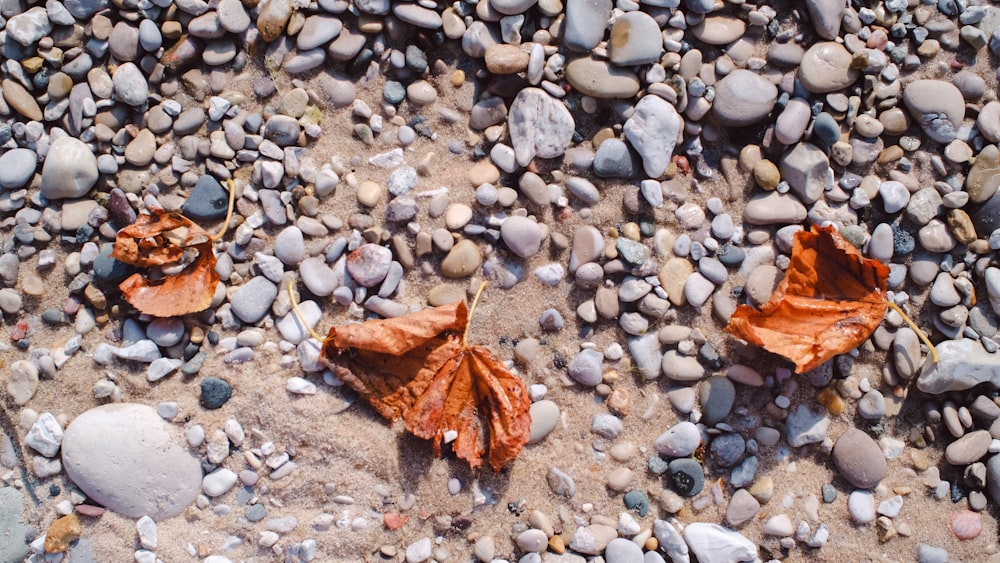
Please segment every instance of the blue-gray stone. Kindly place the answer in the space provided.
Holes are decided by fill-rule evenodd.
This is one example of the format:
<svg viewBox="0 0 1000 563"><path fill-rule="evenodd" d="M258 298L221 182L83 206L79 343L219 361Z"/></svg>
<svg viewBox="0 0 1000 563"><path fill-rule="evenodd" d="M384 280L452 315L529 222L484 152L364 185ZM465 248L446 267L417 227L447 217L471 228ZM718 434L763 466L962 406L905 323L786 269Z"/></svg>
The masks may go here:
<svg viewBox="0 0 1000 563"><path fill-rule="evenodd" d="M247 508L245 512L246 519L250 522L258 522L264 519L268 513L263 504L254 504Z"/></svg>
<svg viewBox="0 0 1000 563"><path fill-rule="evenodd" d="M738 433L727 433L718 436L712 440L710 446L711 458L714 463L721 467L731 467L739 462L746 450L746 444L744 439Z"/></svg>
<svg viewBox="0 0 1000 563"><path fill-rule="evenodd" d="M627 509L635 511L640 517L645 517L648 512L649 507L649 503L647 495L641 491L637 490L631 490L624 495L623 501Z"/></svg>
<svg viewBox="0 0 1000 563"><path fill-rule="evenodd" d="M267 314L278 292L278 287L264 277L259 276L252 279L233 294L231 301L232 312L243 322L251 324L258 322Z"/></svg>
<svg viewBox="0 0 1000 563"><path fill-rule="evenodd" d="M30 530L26 523L21 520L25 505L25 499L22 492L12 487L0 488L0 538L5 538L0 543L0 561L11 562L24 560L29 555L29 548L27 540L27 535Z"/></svg>
<svg viewBox="0 0 1000 563"><path fill-rule="evenodd" d="M714 376L702 382L699 392L699 397L703 413L701 422L708 426L712 426L722 421L729 415L735 400L735 388L731 380L722 376Z"/></svg>
<svg viewBox="0 0 1000 563"><path fill-rule="evenodd" d="M669 468L673 490L679 495L685 497L690 497L696 495L702 491L704 484L704 474L702 466L695 460L691 458L681 458L670 461Z"/></svg>
<svg viewBox="0 0 1000 563"><path fill-rule="evenodd" d="M626 178L636 176L640 169L640 164L636 155L632 152L624 141L612 138L603 141L595 154L593 163L594 173L601 177L617 177Z"/></svg>
<svg viewBox="0 0 1000 563"><path fill-rule="evenodd" d="M385 100L394 105L401 103L405 99L406 93L405 87L399 82L390 80L385 83L383 87L383 96Z"/></svg>
<svg viewBox="0 0 1000 563"><path fill-rule="evenodd" d="M199 177L182 209L183 213L187 216L195 219L216 220L224 218L227 214L229 194L213 176L206 174Z"/></svg>
<svg viewBox="0 0 1000 563"><path fill-rule="evenodd" d="M833 117L829 113L823 112L818 115L815 120L813 126L813 134L818 142L826 146L831 146L839 140L840 136L840 126Z"/></svg>
<svg viewBox="0 0 1000 563"><path fill-rule="evenodd" d="M201 381L200 388L200 402L203 407L207 409L212 410L220 408L231 398L232 390L230 384L221 379L213 377L207 377Z"/></svg>
<svg viewBox="0 0 1000 563"><path fill-rule="evenodd" d="M110 245L106 245L101 251L93 263L93 267L94 277L99 280L118 283L123 280L133 271L132 267L111 257L111 253L114 248Z"/></svg>

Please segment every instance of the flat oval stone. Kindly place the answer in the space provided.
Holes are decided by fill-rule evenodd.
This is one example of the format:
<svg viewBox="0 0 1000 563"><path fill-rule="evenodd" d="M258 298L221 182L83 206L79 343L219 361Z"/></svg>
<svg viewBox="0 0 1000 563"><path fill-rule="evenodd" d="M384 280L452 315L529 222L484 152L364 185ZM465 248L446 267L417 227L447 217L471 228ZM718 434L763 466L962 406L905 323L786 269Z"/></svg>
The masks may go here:
<svg viewBox="0 0 1000 563"><path fill-rule="evenodd" d="M373 287L379 284L387 275L392 259L392 253L388 248L374 244L365 244L350 253L347 258L346 265L347 271L356 282L365 287Z"/></svg>
<svg viewBox="0 0 1000 563"><path fill-rule="evenodd" d="M837 43L831 41L818 43L809 48L803 55L798 74L803 86L809 91L815 93L829 93L845 88L853 83L859 77L859 71L850 68L852 57L845 47Z"/></svg>
<svg viewBox="0 0 1000 563"><path fill-rule="evenodd" d="M777 87L766 79L759 75L747 70L739 69L730 73L716 84L716 97L712 107L712 112L716 119L725 125L736 127L746 126L764 119L774 106L778 95Z"/></svg>
<svg viewBox="0 0 1000 563"><path fill-rule="evenodd" d="M1000 187L1000 149L995 145L987 145L977 156L966 180L966 190L969 195L969 200L974 203L981 203L990 199Z"/></svg>
<svg viewBox="0 0 1000 563"><path fill-rule="evenodd" d="M122 515L135 518L147 515L157 521L176 516L194 501L200 490L202 474L199 460L184 447L185 441L179 429L170 425L157 415L153 408L140 404L120 403L96 407L76 417L66 429L62 443L62 463L71 480L93 500Z"/></svg>
<svg viewBox="0 0 1000 563"><path fill-rule="evenodd" d="M833 461L844 478L853 485L862 489L872 489L887 475L887 466L885 458L877 443L863 431L852 428L839 437L832 451Z"/></svg>
<svg viewBox="0 0 1000 563"><path fill-rule="evenodd" d="M962 94L952 83L941 80L917 80L907 85L903 92L903 102L916 121L930 137L939 142L946 143L954 139L965 114L965 103Z"/></svg>
<svg viewBox="0 0 1000 563"><path fill-rule="evenodd" d="M466 239L462 239L455 244L441 263L441 271L444 276L450 278L460 278L468 276L475 272L480 266L482 262L482 256L478 246L472 240Z"/></svg>
<svg viewBox="0 0 1000 563"><path fill-rule="evenodd" d="M602 61L587 57L582 57L574 60L567 64L565 71L566 79L575 89L584 94L592 97L606 99L631 98L638 93L640 86L639 78L632 72L624 69L613 67L608 61Z"/></svg>
<svg viewBox="0 0 1000 563"><path fill-rule="evenodd" d="M742 37L746 29L746 23L741 19L729 16L710 16L705 18L702 22L694 26L691 31L695 38L709 45L727 45Z"/></svg>
<svg viewBox="0 0 1000 563"><path fill-rule="evenodd" d="M621 66L631 66L657 62L662 52L663 45L659 27L654 18L644 12L636 11L627 13L616 19L612 27L608 44L609 54L612 63Z"/></svg>

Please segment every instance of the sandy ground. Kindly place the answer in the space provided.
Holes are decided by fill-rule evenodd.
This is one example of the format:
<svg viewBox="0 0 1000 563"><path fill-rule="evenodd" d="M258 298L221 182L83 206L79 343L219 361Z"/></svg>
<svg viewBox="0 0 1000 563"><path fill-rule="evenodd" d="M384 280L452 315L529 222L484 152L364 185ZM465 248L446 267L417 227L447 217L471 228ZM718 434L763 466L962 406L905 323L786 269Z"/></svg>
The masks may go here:
<svg viewBox="0 0 1000 563"><path fill-rule="evenodd" d="M293 454L300 469L280 482L262 478L252 493L266 505L269 518L296 516L299 526L279 540L282 547L312 537L319 545L317 561L401 560L406 546L423 537L436 537L451 561L470 561L474 539L485 534L497 539L497 558L517 559L511 536L526 525L527 514L536 508L549 516L568 542L578 522L599 514L616 520L624 508L620 494L604 487L607 474L622 465L635 471L634 487L655 497L666 483L645 469L654 438L679 420L666 398L667 380L641 381L630 373L627 360L607 365L624 375L615 385L631 396L632 412L624 418L625 431L614 443L635 445L635 455L619 462L600 452L610 445L589 432L592 416L608 411L593 391L570 383L554 363L556 357L571 359L579 349L581 332L600 349L625 339L615 323L599 322L591 334L578 325L574 309L590 295L563 284L555 288L544 287L529 274L510 291L490 287L472 319L471 341L488 346L504 359L512 358L512 343L527 336L546 339L535 362L518 370L527 383L544 383L563 414L561 425L541 443L527 447L504 472L472 471L458 459L434 459L431 444L407 435L400 424L388 424L361 400L342 411L346 394L310 376L321 388L316 396L293 396L285 390L286 379L303 374L296 368L281 368L278 355L258 351L252 364L227 365L212 351L200 374L223 377L234 385L233 398L220 410L207 411L199 407L197 379L175 375L152 385L145 380L143 367L118 363L107 370L97 367L90 355L99 342L110 341L121 317L86 336L83 349L68 362L53 381L43 381L29 408L72 418L97 404L90 389L108 371L114 374L128 401L152 405L172 399L180 404L177 427L200 423L209 434L234 417L247 429L249 447L268 441ZM885 486L910 489L898 520L912 528L912 535L880 543L874 526L852 526L845 510L850 488L816 445L793 450L784 462L764 452L758 478L767 475L775 480L774 497L740 532L789 561L913 561L920 542L946 547L954 561L999 561L995 509L985 512L983 533L973 541L957 541L948 528L949 515L966 504L934 500L910 464L909 450L891 463ZM233 507L230 516L192 508L183 516L159 524L159 559L172 562L196 560L185 549L194 545L202 557L215 552L236 561L279 561L281 557L255 545L265 523L247 523L235 490L211 503ZM464 177L472 160L446 151L448 139L475 139L462 125L447 125L430 109L422 111L441 138L436 143L421 137L405 151L411 165L430 150L438 156L433 176L422 178L418 191L447 185L453 202L473 202L473 188ZM820 519L831 529L830 542L820 550L797 548L781 553L776 539L762 537L765 517L784 512L797 524L804 517L803 496L819 493L823 483L833 483L840 495L834 504L820 506ZM108 512L98 519L84 518L84 538L71 553L70 561L129 562L138 545L134 521ZM315 159L360 155L364 163L354 169L359 179L384 180L388 173L366 164L368 156L394 148L390 137L367 148L350 135L350 108L327 110L323 136L308 151ZM571 238L576 227L592 223L604 232L628 220L620 206L626 183L604 181L602 201L587 220L578 213L561 220L556 209L528 209L552 229ZM678 321L701 329L729 364L744 361L766 375L781 363L769 356L747 348L723 333L708 304L698 315L689 307L679 311ZM36 315L65 302L67 279L59 267L42 273L48 288L43 298L26 300L33 346L59 346L72 335L72 327L55 329L42 324ZM54 504L65 497L70 484L63 473L37 488L44 502L30 511L31 524L41 531L55 517ZM885 419L885 434L904 440L913 426L922 424L922 399L913 393L899 415ZM740 388L736 406L778 428L784 427L762 409L778 390ZM423 306L427 292L441 280L410 270L396 299L413 306ZM343 183L320 208L344 218L360 210L350 187ZM308 522L324 511L340 519L366 518L370 530L361 532L335 527L319 533ZM555 496L544 478L551 465L574 477L578 490L571 500ZM683 522L721 522L726 500L695 513L689 501L678 517ZM558 308L567 324L558 334L542 334L536 322L543 309ZM470 92L457 91L438 76L439 106L457 108ZM852 426L866 427L849 400L847 410L829 428L833 438ZM523 264L525 272L553 260L565 263L569 256L546 243L541 253ZM944 444L941 438L924 451L946 480L958 477L941 458ZM321 330L350 320L343 307L324 301ZM865 352L855 371L877 379L884 352ZM695 202L717 194L725 200L730 188L721 180L702 184L703 193L690 196ZM400 512L410 519L397 531L382 526L382 513ZM814 405L813 390L806 383L792 398L792 405ZM380 86L369 85L358 92L373 107L379 107ZM670 205L655 213L657 225L677 227ZM469 522L465 528L434 529L442 516ZM417 220L426 230L443 225L443 218L430 219L423 208ZM237 451L223 465L237 472L248 467ZM665 512L655 505L641 521L645 530ZM14 348L0 353L5 366L26 355ZM231 82L232 88L249 92L249 71ZM459 478L463 490L455 496L448 492L447 480ZM226 553L221 546L232 536L244 542ZM48 500L47 484L56 483L64 493ZM386 545L397 549L395 559L379 553ZM739 201L726 204L735 217L740 217ZM335 502L337 495L350 495L353 505ZM383 216L385 202L371 212L377 220ZM475 502L476 488L488 499L484 505ZM581 128L585 136L596 131L596 122ZM743 283L734 272L726 289ZM707 480L729 475L709 469ZM478 285L472 280L453 282L465 288ZM268 338L277 342L277 331L267 330ZM403 117L416 114L404 104ZM13 419L18 411L5 405Z"/></svg>

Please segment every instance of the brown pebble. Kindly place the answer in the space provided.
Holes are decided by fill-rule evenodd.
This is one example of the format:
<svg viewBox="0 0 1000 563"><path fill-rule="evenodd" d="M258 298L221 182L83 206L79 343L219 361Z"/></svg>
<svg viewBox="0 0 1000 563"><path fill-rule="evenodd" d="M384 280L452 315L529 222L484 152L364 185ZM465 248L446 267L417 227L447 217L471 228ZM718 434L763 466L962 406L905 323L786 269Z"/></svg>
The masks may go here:
<svg viewBox="0 0 1000 563"><path fill-rule="evenodd" d="M630 398L629 394L626 390L619 388L614 388L607 399L607 405L610 411L615 414L623 417L628 415L630 411Z"/></svg>
<svg viewBox="0 0 1000 563"><path fill-rule="evenodd" d="M760 187L766 190L772 190L776 188L781 181L780 173L776 165L771 160L763 159L756 162L753 166L753 171L754 179Z"/></svg>
<svg viewBox="0 0 1000 563"><path fill-rule="evenodd" d="M565 543L563 539L560 535L553 535L548 542L548 549L553 552L557 554L561 554L565 553L566 549Z"/></svg>
<svg viewBox="0 0 1000 563"><path fill-rule="evenodd" d="M465 72L459 69L454 71L451 75L450 80L451 85L456 88L460 87L464 84L465 80Z"/></svg>
<svg viewBox="0 0 1000 563"><path fill-rule="evenodd" d="M953 209L948 213L947 220L948 225L952 233L956 240L963 244L970 244L978 238L972 221L967 212L961 209Z"/></svg>
<svg viewBox="0 0 1000 563"><path fill-rule="evenodd" d="M904 155L903 149L897 145L894 145L883 149L877 158L877 163L884 164L895 162L902 158Z"/></svg>
<svg viewBox="0 0 1000 563"><path fill-rule="evenodd" d="M82 534L82 527L78 517L74 514L69 514L54 521L47 530L44 544L44 548L47 553L58 553L66 551L72 542L78 539Z"/></svg>
<svg viewBox="0 0 1000 563"><path fill-rule="evenodd" d="M105 295L101 290L92 284L88 284L84 290L84 294L90 304L99 310L103 310L106 308L107 302Z"/></svg>
<svg viewBox="0 0 1000 563"><path fill-rule="evenodd" d="M822 390L816 395L816 399L821 405L825 406L830 413L835 416L839 415L844 412L845 404L840 396L833 388L827 387Z"/></svg>

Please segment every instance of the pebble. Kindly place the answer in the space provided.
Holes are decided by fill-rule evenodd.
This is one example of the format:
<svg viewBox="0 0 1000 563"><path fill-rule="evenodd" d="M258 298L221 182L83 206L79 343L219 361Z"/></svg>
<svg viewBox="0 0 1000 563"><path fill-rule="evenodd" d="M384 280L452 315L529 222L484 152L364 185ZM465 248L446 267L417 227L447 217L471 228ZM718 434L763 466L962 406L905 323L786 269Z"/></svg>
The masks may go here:
<svg viewBox="0 0 1000 563"><path fill-rule="evenodd" d="M479 247L472 240L466 239L460 239L451 249L441 263L441 271L442 275L448 278L461 278L466 277L477 271L482 263L482 256Z"/></svg>
<svg viewBox="0 0 1000 563"><path fill-rule="evenodd" d="M567 366L568 375L575 381L585 386L592 387L598 385L602 380L602 369L603 355L599 352L595 350L587 348L582 350Z"/></svg>
<svg viewBox="0 0 1000 563"><path fill-rule="evenodd" d="M700 446L702 439L701 433L696 425L690 422L684 421L675 425L659 436L654 443L654 449L660 454L669 457L679 458L691 455Z"/></svg>
<svg viewBox="0 0 1000 563"><path fill-rule="evenodd" d="M229 194L213 176L206 174L200 176L190 193L182 208L185 215L191 216L196 219L215 220L225 218L227 211Z"/></svg>
<svg viewBox="0 0 1000 563"><path fill-rule="evenodd" d="M35 153L28 149L16 148L6 151L0 158L0 188L7 189L17 189L23 187L33 176L37 167L38 159Z"/></svg>
<svg viewBox="0 0 1000 563"><path fill-rule="evenodd" d="M702 382L699 388L699 399L702 409L702 423L708 426L712 426L721 422L728 416L735 402L736 394L735 386L729 378L721 376L713 376Z"/></svg>
<svg viewBox="0 0 1000 563"><path fill-rule="evenodd" d="M541 400L531 404L529 411L531 418L530 434L528 442L530 444L538 443L551 433L557 427L560 417L560 410L557 404L550 400Z"/></svg>
<svg viewBox="0 0 1000 563"><path fill-rule="evenodd" d="M791 447L800 447L807 444L821 442L825 438L827 429L831 421L821 412L814 412L806 406L801 404L789 414L786 420L786 440Z"/></svg>
<svg viewBox="0 0 1000 563"><path fill-rule="evenodd" d="M39 379L39 371L35 364L26 360L17 360L10 365L10 373L7 383L7 393L13 403L20 406L27 404L34 396L38 387Z"/></svg>
<svg viewBox="0 0 1000 563"><path fill-rule="evenodd" d="M569 544L569 548L576 552L588 555L598 555L604 552L609 543L618 536L615 527L598 524L590 524L592 525L578 527L573 534Z"/></svg>
<svg viewBox="0 0 1000 563"><path fill-rule="evenodd" d="M542 229L538 223L525 217L513 216L506 219L501 226L500 235L506 245L513 253L522 258L528 258L538 253L541 245Z"/></svg>
<svg viewBox="0 0 1000 563"><path fill-rule="evenodd" d="M202 480L202 489L205 494L214 498L222 495L231 490L238 480L238 476L235 472L223 467L205 476Z"/></svg>
<svg viewBox="0 0 1000 563"><path fill-rule="evenodd" d="M760 503L747 491L741 488L736 490L733 494L726 509L725 518L726 523L731 527L738 528L752 519L757 515L760 509Z"/></svg>
<svg viewBox="0 0 1000 563"><path fill-rule="evenodd" d="M966 466L979 460L985 456L993 439L989 431L985 430L976 430L966 434L950 444L945 450L945 457L949 464L960 466Z"/></svg>
<svg viewBox="0 0 1000 563"><path fill-rule="evenodd" d="M534 88L522 89L511 104L507 118L508 129L517 161L520 166L526 166L536 157L546 159L556 158L563 155L571 140L575 127L575 121L565 105L554 99L542 89Z"/></svg>
<svg viewBox="0 0 1000 563"><path fill-rule="evenodd" d="M824 194L829 166L829 161L823 151L811 143L799 143L782 158L780 165L780 175L789 185L804 203L810 204L815 202Z"/></svg>
<svg viewBox="0 0 1000 563"><path fill-rule="evenodd" d="M608 46L610 61L617 66L630 66L654 63L658 61L662 52L663 43L660 34L660 26L653 17L643 11L635 11L624 14L615 20L611 28Z"/></svg>
<svg viewBox="0 0 1000 563"><path fill-rule="evenodd" d="M753 124L765 118L774 106L778 95L777 87L759 75L750 71L740 69L732 72L717 83L715 88L716 96L712 106L712 113L722 124L734 127L740 127Z"/></svg>
<svg viewBox="0 0 1000 563"><path fill-rule="evenodd" d="M948 81L923 79L911 82L903 91L903 102L915 120L929 137L940 143L947 143L955 139L959 127L964 117L964 99L958 88Z"/></svg>
<svg viewBox="0 0 1000 563"><path fill-rule="evenodd" d="M684 527L684 537L692 553L701 561L739 562L744 561L754 561L757 557L757 546L744 536L737 532L712 523L694 522Z"/></svg>
<svg viewBox="0 0 1000 563"><path fill-rule="evenodd" d="M155 519L167 519L178 515L195 500L201 485L201 468L197 458L189 453L179 430L166 422L149 406L128 403L118 403L96 407L77 416L69 425L62 440L62 463L69 477L88 497L111 510L131 518L149 516Z"/></svg>
<svg viewBox="0 0 1000 563"><path fill-rule="evenodd" d="M875 498L871 492L866 490L855 490L849 495L848 502L848 511L853 521L859 524L866 524L875 520L876 514Z"/></svg>
<svg viewBox="0 0 1000 563"><path fill-rule="evenodd" d="M704 471L702 467L696 460L689 458L679 458L670 462L669 467L672 489L678 494L683 497L691 497L696 495L701 492L704 486Z"/></svg>
<svg viewBox="0 0 1000 563"><path fill-rule="evenodd" d="M205 377L200 384L200 402L203 407L210 410L214 410L222 407L230 399L232 392L230 384L223 380L215 377Z"/></svg>
<svg viewBox="0 0 1000 563"><path fill-rule="evenodd" d="M630 540L625 538L615 538L610 541L607 546L604 553L604 558L607 563L644 563L644 556L642 548L638 545Z"/></svg>
<svg viewBox="0 0 1000 563"><path fill-rule="evenodd" d="M658 178L664 174L670 161L681 127L681 120L674 107L660 97L653 95L648 95L643 97L635 107L632 114L623 126L624 135L642 158L644 170L649 177ZM660 193L658 186L654 191Z"/></svg>
<svg viewBox="0 0 1000 563"><path fill-rule="evenodd" d="M628 70L614 67L608 62L589 57L581 57L573 60L566 65L565 72L566 80L577 90L585 95L603 99L631 98L639 91L640 82L637 76Z"/></svg>
<svg viewBox="0 0 1000 563"><path fill-rule="evenodd" d="M845 479L853 485L861 489L872 489L887 475L888 470L885 458L876 442L863 431L852 428L840 436L834 446L832 453L833 460L838 470Z"/></svg>
<svg viewBox="0 0 1000 563"><path fill-rule="evenodd" d="M62 137L53 142L42 168L40 189L43 196L51 200L80 198L87 194L98 179L97 159L91 150L80 140L70 137Z"/></svg>
<svg viewBox="0 0 1000 563"><path fill-rule="evenodd" d="M982 529L982 513L968 510L961 510L952 513L950 517L950 526L953 533L959 540L970 540L978 537Z"/></svg>
<svg viewBox="0 0 1000 563"><path fill-rule="evenodd" d="M818 94L828 93L843 89L853 84L859 75L858 71L852 68L852 56L848 50L839 43L830 41L815 43L804 52L798 71L798 77L804 87L810 92Z"/></svg>
<svg viewBox="0 0 1000 563"><path fill-rule="evenodd" d="M255 277L234 292L231 299L232 312L242 321L251 324L258 322L267 314L278 293L278 286L263 277Z"/></svg>
<svg viewBox="0 0 1000 563"><path fill-rule="evenodd" d="M381 283L387 277L392 261L392 252L384 246L373 244L363 244L348 255L346 262L346 268L352 279L364 287L374 287Z"/></svg>

